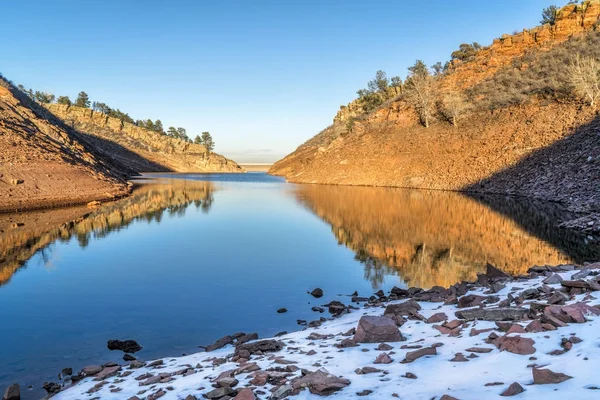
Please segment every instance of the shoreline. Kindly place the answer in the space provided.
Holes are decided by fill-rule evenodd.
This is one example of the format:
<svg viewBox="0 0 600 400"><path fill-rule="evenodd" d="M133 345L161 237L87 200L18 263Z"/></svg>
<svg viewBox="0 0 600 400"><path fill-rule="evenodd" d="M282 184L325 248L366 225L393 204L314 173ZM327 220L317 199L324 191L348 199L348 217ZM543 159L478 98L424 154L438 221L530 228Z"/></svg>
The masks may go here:
<svg viewBox="0 0 600 400"><path fill-rule="evenodd" d="M226 346L213 351L143 362L137 360L121 366L113 363L83 368L89 373L76 375L77 384L65 388L53 397L58 400L87 398L172 399L281 399L290 396L301 399L336 393L337 398L387 398L400 396L404 399L478 399L498 396L506 390L525 390L520 398L564 398L565 393L576 393L579 398L594 398L600 385L593 368L600 358L600 350L596 343L600 317L600 303L593 294L600 289L600 262L584 266L532 267L528 275L510 277L492 266L473 283L460 282L447 289L436 287L429 290L393 288L390 294L380 292L370 298L353 298L360 306L333 301L328 307L333 319L311 321L306 329L259 341L252 335L225 337L216 343ZM437 379L452 374L452 382ZM563 383L541 384L544 380L559 381ZM375 318L361 320L364 315Z"/></svg>

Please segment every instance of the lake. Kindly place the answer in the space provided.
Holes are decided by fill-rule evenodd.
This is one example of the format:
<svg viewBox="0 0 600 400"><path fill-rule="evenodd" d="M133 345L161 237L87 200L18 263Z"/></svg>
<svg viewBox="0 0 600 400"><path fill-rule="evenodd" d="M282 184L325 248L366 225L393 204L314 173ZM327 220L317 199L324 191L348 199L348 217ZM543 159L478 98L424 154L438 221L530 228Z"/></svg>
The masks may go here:
<svg viewBox="0 0 600 400"><path fill-rule="evenodd" d="M132 196L94 209L76 207L17 214L0 214L0 390L17 381L24 387L24 398L42 398L42 382L56 379L62 368L71 367L77 372L82 366L110 361L122 362L120 353L106 349L107 339L136 339L144 348L136 356L147 359L191 353L225 335L241 331L267 337L281 331L301 329L296 320L311 321L327 315L311 311L311 307L336 300L348 303L354 290L367 297L379 289L388 290L393 287L447 285L466 279L475 279L488 262L517 275L535 264L559 264L600 259L599 243L575 232L556 228L556 222L569 215L555 205L502 197L470 197L457 193L386 188L294 185L262 173L240 174L149 174L138 180ZM324 297L316 300L307 293L318 286L326 292ZM288 313L276 313L284 306Z"/></svg>

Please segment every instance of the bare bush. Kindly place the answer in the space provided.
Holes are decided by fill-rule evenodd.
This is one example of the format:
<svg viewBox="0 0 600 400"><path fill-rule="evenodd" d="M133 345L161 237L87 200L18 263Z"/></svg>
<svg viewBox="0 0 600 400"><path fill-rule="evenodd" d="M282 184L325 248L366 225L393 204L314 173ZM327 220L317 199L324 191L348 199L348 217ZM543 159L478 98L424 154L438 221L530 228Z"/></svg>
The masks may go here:
<svg viewBox="0 0 600 400"><path fill-rule="evenodd" d="M410 73L406 85L406 93L408 101L414 106L419 115L422 124L428 129L430 120L433 119L437 97L437 82L431 74L426 66L422 61L418 60L415 65L409 68Z"/></svg>
<svg viewBox="0 0 600 400"><path fill-rule="evenodd" d="M458 127L458 119L462 116L471 108L471 105L462 91L455 89L451 89L444 93L440 102L440 110L445 117L452 123L454 127Z"/></svg>
<svg viewBox="0 0 600 400"><path fill-rule="evenodd" d="M587 100L590 106L595 107L597 101L600 97L600 63L595 57L583 57L577 53L576 57L571 63L568 69L568 78L573 87L575 94Z"/></svg>

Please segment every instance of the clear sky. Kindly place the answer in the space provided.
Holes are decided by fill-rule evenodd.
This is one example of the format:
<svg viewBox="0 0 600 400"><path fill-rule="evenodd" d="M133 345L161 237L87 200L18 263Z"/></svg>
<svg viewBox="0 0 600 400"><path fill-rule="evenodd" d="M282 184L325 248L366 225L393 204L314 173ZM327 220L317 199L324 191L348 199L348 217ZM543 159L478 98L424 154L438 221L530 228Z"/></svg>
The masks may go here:
<svg viewBox="0 0 600 400"><path fill-rule="evenodd" d="M2 21L0 25L1 72L8 78L27 87L73 98L83 89L92 99L129 113L135 119L161 119L165 128L171 125L185 127L191 137L203 131L210 131L216 143L215 150L240 162L265 162L277 160L330 124L340 105L350 102L378 69L405 78L407 66L422 58L428 65L447 60L460 43L476 41L486 46L502 34L537 25L543 8L554 3L564 5L567 0L432 0L422 1L380 0L255 0L251 1L213 0L105 0L101 1L63 0L2 1Z"/></svg>

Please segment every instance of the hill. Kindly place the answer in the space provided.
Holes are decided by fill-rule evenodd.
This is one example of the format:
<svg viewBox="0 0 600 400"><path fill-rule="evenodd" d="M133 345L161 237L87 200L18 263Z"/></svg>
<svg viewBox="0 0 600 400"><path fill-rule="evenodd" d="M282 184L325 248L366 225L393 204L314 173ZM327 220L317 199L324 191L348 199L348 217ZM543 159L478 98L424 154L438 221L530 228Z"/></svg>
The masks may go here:
<svg viewBox="0 0 600 400"><path fill-rule="evenodd" d="M380 91L362 91L362 96L340 109L330 126L273 166L268 173L285 176L291 182L406 187L511 194L562 202L574 211L600 212L600 142L598 138L599 121L596 108L587 106L575 93L567 72L578 54L585 58L600 59L600 0L588 0L580 5L571 4L558 10L552 23L499 38L489 46L463 45L444 69L431 73L417 62L404 85L386 86ZM418 101L418 79L426 75L430 94L429 105Z"/></svg>

